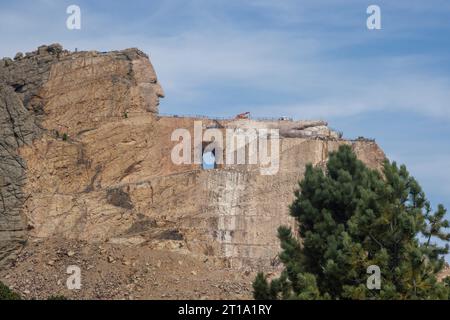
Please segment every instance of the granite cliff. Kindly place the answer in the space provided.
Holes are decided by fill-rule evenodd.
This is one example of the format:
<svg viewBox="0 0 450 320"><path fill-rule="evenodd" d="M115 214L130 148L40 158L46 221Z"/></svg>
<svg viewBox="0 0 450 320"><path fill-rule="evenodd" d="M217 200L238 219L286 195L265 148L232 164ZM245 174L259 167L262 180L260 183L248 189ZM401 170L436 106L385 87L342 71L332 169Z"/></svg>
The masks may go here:
<svg viewBox="0 0 450 320"><path fill-rule="evenodd" d="M158 110L159 100L164 94L147 55L137 49L108 52L69 52L57 44L39 47L37 51L0 60L0 267L0 276L27 296L40 297L43 292L57 291L74 297L101 298L122 298L123 290L113 290L129 284L127 278L145 269L158 278L170 271L167 279L186 271L182 261L191 261L196 270L189 270L186 279L191 284L202 283L217 290L207 296L219 298L229 291L206 283L231 278L238 282L232 270L241 270L248 277L261 268L276 268L279 245L275 234L280 224L294 224L288 214L288 207L307 163L322 166L326 163L328 154L342 144L351 144L359 158L373 168L379 168L385 156L375 142L363 139L354 141L343 140L322 121L262 120L232 119L224 120L160 115ZM279 171L274 175L262 175L255 165L218 165L213 170L204 170L201 164L174 164L170 157L174 143L170 135L178 128L185 128L193 133L195 121L201 121L203 127L224 130L228 128L279 128L280 156ZM65 267L70 263L79 264L89 280L83 292L67 292L64 281ZM165 298L164 289L144 288L139 297L154 297L155 292ZM174 296L181 298L206 296L200 289ZM105 281L100 270L111 272L111 282ZM241 289L239 297L248 297L248 288ZM55 281L47 279L57 274ZM112 268L118 260L123 262ZM168 265L161 270L161 263Z"/></svg>

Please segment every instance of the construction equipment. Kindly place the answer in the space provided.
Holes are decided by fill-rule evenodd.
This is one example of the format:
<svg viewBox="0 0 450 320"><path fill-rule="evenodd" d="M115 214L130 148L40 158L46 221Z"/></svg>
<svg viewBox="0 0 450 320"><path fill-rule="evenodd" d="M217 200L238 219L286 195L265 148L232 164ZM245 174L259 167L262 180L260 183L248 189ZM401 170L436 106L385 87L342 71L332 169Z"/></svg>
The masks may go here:
<svg viewBox="0 0 450 320"><path fill-rule="evenodd" d="M236 115L235 119L237 120L238 119L249 119L250 117L250 112L243 112L245 113L241 113L237 115Z"/></svg>

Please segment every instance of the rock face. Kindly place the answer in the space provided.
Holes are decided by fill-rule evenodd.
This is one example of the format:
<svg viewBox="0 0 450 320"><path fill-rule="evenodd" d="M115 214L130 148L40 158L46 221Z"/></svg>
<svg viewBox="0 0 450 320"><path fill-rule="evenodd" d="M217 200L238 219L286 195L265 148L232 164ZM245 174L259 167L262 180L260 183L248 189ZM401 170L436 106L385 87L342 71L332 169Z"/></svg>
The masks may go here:
<svg viewBox="0 0 450 320"><path fill-rule="evenodd" d="M122 246L144 246L155 249L177 251L196 256L214 257L233 267L268 267L275 265L279 246L276 236L276 228L282 224L294 225L287 212L307 163L323 166L327 162L328 153L344 143L351 144L359 157L372 167L379 168L385 154L371 141L344 141L323 122L299 121L267 121L198 119L179 117L162 117L158 115L159 98L164 96L148 57L136 48L107 53L89 52L68 53L58 45L41 47L35 52L0 61L0 151L1 158L0 237L0 259L4 264L14 259L14 254L27 240L66 239L91 243L107 243ZM220 166L212 170L203 170L200 163L177 165L170 159L175 142L170 139L176 129L185 128L193 134L195 121L202 121L203 128L234 129L257 128L280 129L280 162L277 174L264 176L255 165Z"/></svg>
<svg viewBox="0 0 450 320"><path fill-rule="evenodd" d="M29 144L36 138L40 136L41 130L38 124L43 114L43 101L39 94L40 89L48 78L50 67L53 62L57 61L63 50L58 46L54 45L46 48L53 48L39 54L36 52L28 54L24 60L23 54L17 54L14 62L10 59L4 59L0 61L0 193L0 262L15 258L14 254L26 239L26 220L22 212L22 206L26 198L22 190L26 180L26 163L18 154L18 149L23 146Z"/></svg>
<svg viewBox="0 0 450 320"><path fill-rule="evenodd" d="M11 87L0 84L0 190L0 260L4 260L20 247L25 239L25 225L21 210L25 197L22 191L22 188L25 182L25 163L17 154L16 150L25 143L30 141L35 132L34 122L32 116L24 106Z"/></svg>
<svg viewBox="0 0 450 320"><path fill-rule="evenodd" d="M138 110L154 113L158 111L158 99L164 95L157 81L155 73L146 55L136 49L101 54L96 52L71 53L64 51L59 44L48 46L40 46L37 51L25 54L17 54L14 61L8 58L0 60L0 230L0 261L6 262L14 258L14 252L26 241L27 229L34 227L26 222L30 217L24 213L24 203L33 193L24 193L27 163L23 157L19 155L19 148L26 146L31 147L34 140L38 145L52 137L63 135L71 137L64 149L50 148L51 152L68 152L67 158L74 149L77 153L78 164L81 168L87 165L83 156L83 145L73 142L72 135L91 128L103 122L105 118L123 117L124 112L132 112ZM44 167L56 165L59 169L60 163L52 163L52 159L46 157L47 163L41 163ZM53 138L54 142L58 145L59 140ZM38 178L41 173L35 173ZM53 179L51 183L59 182Z"/></svg>

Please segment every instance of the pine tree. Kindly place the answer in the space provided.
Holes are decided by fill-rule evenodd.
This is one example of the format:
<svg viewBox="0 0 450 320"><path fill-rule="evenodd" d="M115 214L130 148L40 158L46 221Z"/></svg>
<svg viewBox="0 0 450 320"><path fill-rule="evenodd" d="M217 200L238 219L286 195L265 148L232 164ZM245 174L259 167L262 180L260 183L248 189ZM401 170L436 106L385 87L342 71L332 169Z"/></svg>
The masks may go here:
<svg viewBox="0 0 450 320"><path fill-rule="evenodd" d="M268 300L273 298L270 295L269 289L269 285L265 275L262 272L258 273L253 284L254 293L254 298L257 300Z"/></svg>
<svg viewBox="0 0 450 320"><path fill-rule="evenodd" d="M280 278L274 280L269 284L263 274L258 275L254 284L254 298L273 299L449 299L450 278L438 283L436 275L444 268L444 256L449 249L450 234L444 231L450 224L445 218L446 210L441 204L434 213L419 184L408 172L404 165L398 167L395 162L385 161L382 173L367 167L356 157L350 146L344 145L330 155L326 170L308 165L290 210L291 215L295 218L299 226L298 237L288 228L280 227L278 232L282 250L279 257L285 268ZM379 266L381 273L381 288L377 290L367 288L367 268L372 265ZM438 239L446 246L440 246L434 239Z"/></svg>

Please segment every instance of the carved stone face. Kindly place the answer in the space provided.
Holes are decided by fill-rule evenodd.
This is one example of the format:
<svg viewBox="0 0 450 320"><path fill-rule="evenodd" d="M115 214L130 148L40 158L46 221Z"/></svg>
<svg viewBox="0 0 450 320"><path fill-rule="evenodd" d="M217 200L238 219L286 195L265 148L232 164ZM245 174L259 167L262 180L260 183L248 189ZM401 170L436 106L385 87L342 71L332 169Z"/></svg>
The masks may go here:
<svg viewBox="0 0 450 320"><path fill-rule="evenodd" d="M156 74L154 80L152 80L152 89L154 102L153 102L155 106L159 106L160 100L160 98L164 98L165 96L163 89L156 77Z"/></svg>
<svg viewBox="0 0 450 320"><path fill-rule="evenodd" d="M147 111L158 113L159 99L165 97L164 92L159 82L158 82L156 74L153 67L148 59L140 58L132 61L134 75L139 88L140 94L143 99L143 102Z"/></svg>

